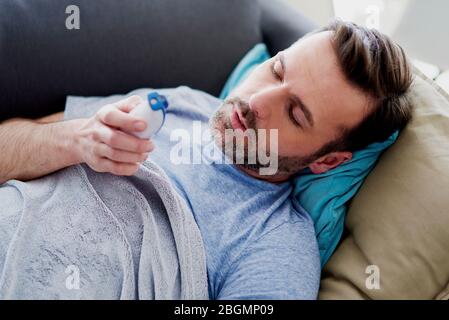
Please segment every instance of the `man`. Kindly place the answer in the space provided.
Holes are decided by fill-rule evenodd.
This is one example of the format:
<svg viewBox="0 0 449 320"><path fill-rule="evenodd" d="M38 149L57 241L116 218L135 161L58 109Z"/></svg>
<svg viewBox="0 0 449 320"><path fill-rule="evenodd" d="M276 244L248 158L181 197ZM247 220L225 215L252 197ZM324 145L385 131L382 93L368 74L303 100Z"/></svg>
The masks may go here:
<svg viewBox="0 0 449 320"><path fill-rule="evenodd" d="M261 65L223 102L204 93L181 87L173 94L165 126L153 141L141 140L123 132L144 130L146 123L128 114L142 99L136 96L102 107L93 117L62 121L62 113L35 121L14 119L0 125L1 149L0 169L1 183L11 179L33 179L74 164L85 163L95 171L131 176L148 156L165 170L176 188L190 206L202 235L205 246L210 297L214 299L313 299L317 297L320 275L320 262L312 221L307 213L291 195L290 177L306 167L317 174L330 170L351 159L353 152L375 141L383 141L395 131L404 127L411 117L411 110L406 95L412 81L412 74L407 60L401 48L379 32L337 21L325 28L307 36ZM245 140L244 163L222 164L209 157L209 165L174 164L169 155L173 146L168 143L172 129L191 127L192 120L210 124L215 140L215 146L229 158L236 156L236 148L227 148L225 130L238 129L242 131L275 129L277 136L277 169L274 174L264 175L260 171L265 165L260 163L258 153L256 163L248 163L249 140ZM202 147L193 143L192 152ZM70 110L66 110L66 119L70 118Z"/></svg>

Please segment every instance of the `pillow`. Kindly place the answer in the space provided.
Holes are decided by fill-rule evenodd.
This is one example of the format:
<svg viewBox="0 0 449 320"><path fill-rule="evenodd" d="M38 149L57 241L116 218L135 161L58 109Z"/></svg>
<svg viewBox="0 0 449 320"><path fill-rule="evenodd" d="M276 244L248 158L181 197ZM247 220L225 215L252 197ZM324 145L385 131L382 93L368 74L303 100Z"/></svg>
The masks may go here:
<svg viewBox="0 0 449 320"><path fill-rule="evenodd" d="M322 174L312 174L308 168L300 173L294 180L294 194L298 199L301 205L306 209L313 219L319 247L322 267L327 262L337 246L343 233L345 216L347 211L347 204L354 196L377 161L379 156L382 152L396 141L398 134L397 132L384 142L372 144L365 149L360 151L354 152L352 160L345 163L332 170Z"/></svg>
<svg viewBox="0 0 449 320"><path fill-rule="evenodd" d="M311 216L314 222L319 247L322 267L328 261L340 240L343 231L347 204L355 194L370 171L374 166L380 154L397 140L398 132L382 143L375 143L369 146L364 150L354 153L352 160L326 173L317 175L305 170L294 178L294 194L304 208ZM270 58L267 48L264 44L258 44L246 54L231 74L222 91L220 98L225 99L228 95L239 83L245 79L254 68Z"/></svg>
<svg viewBox="0 0 449 320"><path fill-rule="evenodd" d="M449 299L449 100L449 95L422 74L417 74L411 91L410 97L415 107L414 120L406 127L395 145L385 153L350 205L346 222L347 234L323 271L319 299Z"/></svg>

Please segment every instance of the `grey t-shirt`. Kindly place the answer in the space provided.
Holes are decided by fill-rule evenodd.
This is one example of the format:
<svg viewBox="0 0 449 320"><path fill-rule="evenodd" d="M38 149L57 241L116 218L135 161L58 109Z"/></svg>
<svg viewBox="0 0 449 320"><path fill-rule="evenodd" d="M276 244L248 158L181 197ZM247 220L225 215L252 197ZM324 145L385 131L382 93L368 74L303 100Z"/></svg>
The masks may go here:
<svg viewBox="0 0 449 320"><path fill-rule="evenodd" d="M204 152L204 145L196 137L194 131L201 125L201 130L208 129L208 121L222 101L206 93L184 86L176 88L155 90L167 97L169 104L164 126L153 139L157 148L150 154L151 159L164 169L178 191L190 207L201 232L205 247L209 289L209 296L213 299L316 299L318 291L320 276L320 258L312 219L291 194L292 186L290 182L275 184L259 180L249 176L232 164L226 163L223 153L215 146L212 152ZM91 116L103 105L120 100L125 96L114 96L106 98L85 98L69 96L66 104L65 119ZM190 150L189 158L196 164L179 163L176 153L180 151L180 145ZM129 93L140 95L144 99L151 89L140 89Z"/></svg>

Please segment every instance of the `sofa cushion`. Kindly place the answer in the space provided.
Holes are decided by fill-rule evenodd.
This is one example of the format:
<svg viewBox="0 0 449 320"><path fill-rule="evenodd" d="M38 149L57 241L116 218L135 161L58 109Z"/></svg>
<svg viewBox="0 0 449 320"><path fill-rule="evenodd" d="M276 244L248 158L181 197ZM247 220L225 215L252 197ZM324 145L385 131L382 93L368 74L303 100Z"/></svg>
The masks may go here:
<svg viewBox="0 0 449 320"><path fill-rule="evenodd" d="M187 85L217 96L234 66L247 51L262 40L260 27L261 11L258 1L249 0L197 0L193 1L177 0L132 0L128 1L114 0L62 0L30 1L2 0L0 6L0 121L15 116L38 117L62 110L66 95L101 96L125 92L142 87L154 87L161 88ZM80 29L66 29L66 8L70 5L77 5L80 11Z"/></svg>
<svg viewBox="0 0 449 320"><path fill-rule="evenodd" d="M347 234L323 271L319 299L432 299L449 298L449 123L449 95L420 73L415 80L410 97L415 107L415 118L401 134L397 142L385 153L352 202L349 209L346 222Z"/></svg>

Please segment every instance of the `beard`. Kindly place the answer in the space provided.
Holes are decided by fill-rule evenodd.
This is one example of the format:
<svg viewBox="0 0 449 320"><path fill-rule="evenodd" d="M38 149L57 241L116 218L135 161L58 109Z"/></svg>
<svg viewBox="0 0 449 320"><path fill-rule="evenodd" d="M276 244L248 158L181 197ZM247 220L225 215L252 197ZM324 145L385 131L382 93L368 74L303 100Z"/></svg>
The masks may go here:
<svg viewBox="0 0 449 320"><path fill-rule="evenodd" d="M209 127L215 143L230 160L242 167L251 171L259 171L260 169L269 167L270 163L265 164L261 159L260 153L270 157L276 156L278 165L275 175L292 175L305 168L315 159L313 156L301 157L283 156L273 153L267 145L270 145L270 135L265 139L260 139L261 135L259 133L254 112L250 109L249 104L238 97L233 97L223 101L223 102L213 116L209 119ZM246 120L247 130L244 132L238 129L234 130L232 126L231 117L233 106L240 111L242 116ZM227 136L227 132L232 132L233 134Z"/></svg>
<svg viewBox="0 0 449 320"><path fill-rule="evenodd" d="M234 97L224 100L223 102L209 121L209 126L215 143L220 147L222 151L232 162L252 170L257 170L263 166L258 159L257 154L258 138L255 115L250 109L249 104L238 97ZM246 122L247 128L244 132L238 129L234 131L231 120L231 115L233 106L240 111ZM248 134L252 132L256 134ZM249 155L257 155L252 157Z"/></svg>

